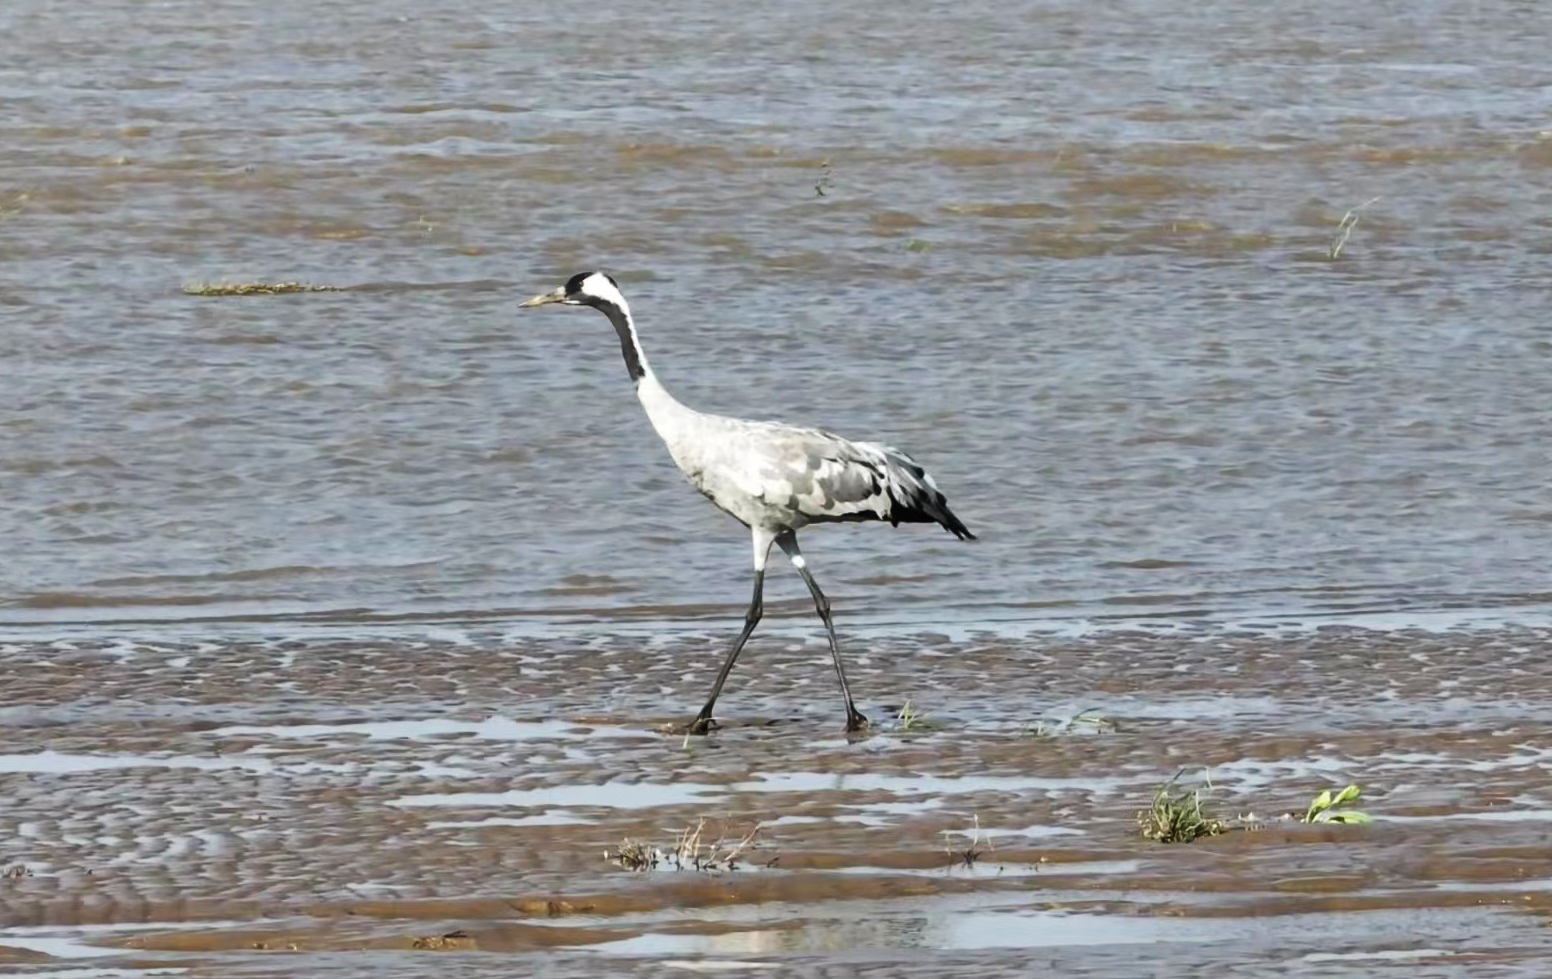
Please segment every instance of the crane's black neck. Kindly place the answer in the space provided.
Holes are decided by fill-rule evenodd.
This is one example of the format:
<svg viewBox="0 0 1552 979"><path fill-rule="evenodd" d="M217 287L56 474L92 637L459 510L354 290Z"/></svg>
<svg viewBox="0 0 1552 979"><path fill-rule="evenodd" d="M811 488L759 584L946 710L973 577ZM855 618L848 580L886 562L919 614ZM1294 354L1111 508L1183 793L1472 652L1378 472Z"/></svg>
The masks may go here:
<svg viewBox="0 0 1552 979"><path fill-rule="evenodd" d="M648 372L646 360L641 350L632 320L627 309L607 300L595 300L592 304L607 316L619 336L623 358L633 382L638 383Z"/></svg>

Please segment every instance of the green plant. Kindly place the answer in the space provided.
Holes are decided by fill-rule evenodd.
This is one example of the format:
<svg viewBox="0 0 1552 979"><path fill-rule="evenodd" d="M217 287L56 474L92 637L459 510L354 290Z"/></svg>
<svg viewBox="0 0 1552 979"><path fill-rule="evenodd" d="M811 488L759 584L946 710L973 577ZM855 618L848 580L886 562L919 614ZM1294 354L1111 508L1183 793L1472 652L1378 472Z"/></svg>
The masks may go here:
<svg viewBox="0 0 1552 979"><path fill-rule="evenodd" d="M1119 730L1119 725L1111 719L1098 714L1080 710L1068 719L1049 721L1041 720L1025 726L1023 733L1028 736L1037 737L1055 737L1070 734L1088 733L1097 734L1114 733Z"/></svg>
<svg viewBox="0 0 1552 979"><path fill-rule="evenodd" d="M1313 799L1301 821L1308 823L1335 823L1349 825L1362 825L1372 822L1372 817L1367 813L1353 809L1341 808L1360 798L1361 790L1357 784L1350 784L1333 796L1331 789L1324 790Z"/></svg>
<svg viewBox="0 0 1552 979"><path fill-rule="evenodd" d="M922 732L935 730L939 727L936 722L931 721L927 712L919 709L909 697L901 706L896 717L898 730L905 731Z"/></svg>
<svg viewBox="0 0 1552 979"><path fill-rule="evenodd" d="M1223 833L1227 827L1222 820L1208 816L1203 809L1202 787L1176 790L1180 777L1185 773L1183 769L1156 790L1150 809L1139 811L1137 819L1143 837L1162 843L1189 843L1205 836L1214 836ZM1211 784L1208 779L1203 786L1210 790Z"/></svg>

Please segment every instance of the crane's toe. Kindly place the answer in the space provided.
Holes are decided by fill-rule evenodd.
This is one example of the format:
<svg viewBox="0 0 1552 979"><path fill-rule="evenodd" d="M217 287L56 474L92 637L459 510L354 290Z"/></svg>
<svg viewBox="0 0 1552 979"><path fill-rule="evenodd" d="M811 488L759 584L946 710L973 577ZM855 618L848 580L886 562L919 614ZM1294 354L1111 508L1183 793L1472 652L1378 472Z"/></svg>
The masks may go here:
<svg viewBox="0 0 1552 979"><path fill-rule="evenodd" d="M849 734L866 730L870 727L870 723L867 717L854 709L849 709L846 730Z"/></svg>
<svg viewBox="0 0 1552 979"><path fill-rule="evenodd" d="M706 735L721 726L711 717L703 715L685 725L677 732L689 735Z"/></svg>

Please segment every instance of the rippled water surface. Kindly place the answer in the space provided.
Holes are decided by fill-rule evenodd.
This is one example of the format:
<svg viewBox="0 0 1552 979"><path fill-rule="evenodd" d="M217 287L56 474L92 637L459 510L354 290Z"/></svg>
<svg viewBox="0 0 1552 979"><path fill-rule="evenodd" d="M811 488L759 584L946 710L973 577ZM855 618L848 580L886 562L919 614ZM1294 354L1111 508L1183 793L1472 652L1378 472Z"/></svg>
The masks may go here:
<svg viewBox="0 0 1552 979"><path fill-rule="evenodd" d="M514 303L584 268L615 271L632 300L656 369L683 401L708 410L805 422L899 443L927 463L982 543L961 546L933 528L844 527L809 534L808 552L850 622L912 628L1110 614L1318 612L1541 605L1552 524L1547 492L1552 210L1552 68L1534 6L1521 3L988 3L624 5L190 0L148 4L9 1L0 8L0 600L11 623L237 616L520 616L539 625L581 612L674 619L743 604L748 552L743 530L685 487L639 410L605 320L585 310L517 314ZM283 280L348 287L346 292L221 299L183 295L188 283ZM1369 202L1335 262L1329 254L1345 212ZM802 598L795 577L776 576L775 598Z"/></svg>

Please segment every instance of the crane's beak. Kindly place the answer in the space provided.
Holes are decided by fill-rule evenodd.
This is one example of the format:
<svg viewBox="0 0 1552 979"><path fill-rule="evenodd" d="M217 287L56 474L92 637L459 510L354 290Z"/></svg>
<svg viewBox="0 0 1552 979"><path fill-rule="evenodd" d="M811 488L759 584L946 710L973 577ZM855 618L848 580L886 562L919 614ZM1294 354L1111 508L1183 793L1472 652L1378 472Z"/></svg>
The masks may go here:
<svg viewBox="0 0 1552 979"><path fill-rule="evenodd" d="M553 291L536 296L519 304L519 308L531 308L564 301L565 293L563 288L559 288Z"/></svg>

